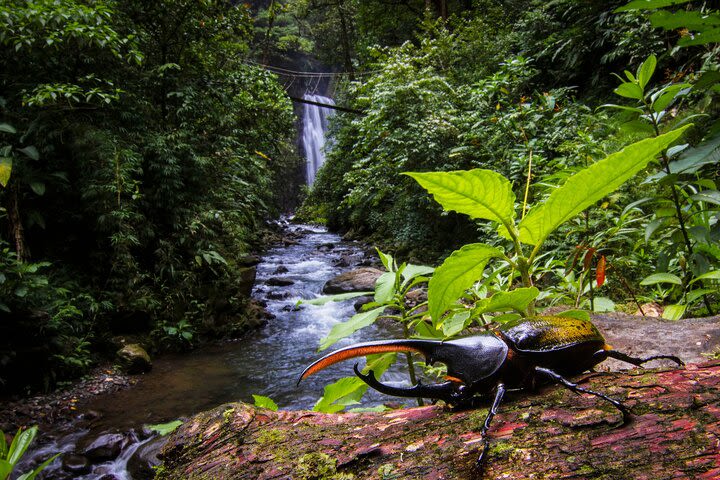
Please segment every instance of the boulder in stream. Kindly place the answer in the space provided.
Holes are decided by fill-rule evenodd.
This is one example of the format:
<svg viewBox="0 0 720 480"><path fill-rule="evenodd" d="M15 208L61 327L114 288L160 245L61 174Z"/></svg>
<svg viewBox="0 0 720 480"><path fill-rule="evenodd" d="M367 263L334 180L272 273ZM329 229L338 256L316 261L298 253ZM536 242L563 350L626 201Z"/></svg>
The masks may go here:
<svg viewBox="0 0 720 480"><path fill-rule="evenodd" d="M136 374L148 372L152 367L152 363L149 355L141 345L137 344L130 344L125 346L117 352L117 356L124 370L130 374Z"/></svg>
<svg viewBox="0 0 720 480"><path fill-rule="evenodd" d="M67 472L72 473L77 475L81 475L89 473L91 469L91 465L89 459L83 455L71 454L65 454L62 458L62 469Z"/></svg>
<svg viewBox="0 0 720 480"><path fill-rule="evenodd" d="M266 282L267 285L274 286L290 286L296 283L292 280L287 278L277 277L270 277Z"/></svg>
<svg viewBox="0 0 720 480"><path fill-rule="evenodd" d="M123 448L125 441L125 436L118 433L107 433L99 436L89 445L83 450L83 455L92 462L99 463L117 458L120 454Z"/></svg>
<svg viewBox="0 0 720 480"><path fill-rule="evenodd" d="M373 291L375 286L376 281L384 272L376 268L370 267L364 267L343 273L327 281L323 288L323 293L328 294L335 294L364 291Z"/></svg>

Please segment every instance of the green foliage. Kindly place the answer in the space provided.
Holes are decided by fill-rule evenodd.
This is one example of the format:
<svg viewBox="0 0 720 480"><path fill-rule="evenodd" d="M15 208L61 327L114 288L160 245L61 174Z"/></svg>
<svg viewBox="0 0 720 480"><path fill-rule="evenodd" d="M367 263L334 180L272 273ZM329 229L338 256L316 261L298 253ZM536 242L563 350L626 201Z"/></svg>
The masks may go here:
<svg viewBox="0 0 720 480"><path fill-rule="evenodd" d="M0 5L0 70L13 73L0 78L0 185L0 219L3 223L2 292L1 308L13 311L11 330L41 330L52 337L44 342L64 347L53 351L52 381L77 374L90 364L94 344L106 336L133 330L124 326L131 318L150 318L158 343L183 349L206 330L212 331L227 318L241 316L246 295L237 288L244 255L258 242L264 219L277 212L276 178L294 165L292 108L275 76L244 63L252 35L252 21L247 7L218 0L199 2L180 0L111 2L100 0L88 2L43 0L36 2L12 1ZM25 321L32 311L48 311L50 328ZM43 276L21 269L41 265ZM0 346L13 359L13 344ZM47 282L35 289L32 280Z"/></svg>
<svg viewBox="0 0 720 480"><path fill-rule="evenodd" d="M14 437L10 445L7 445L4 432L0 431L0 480L6 480L10 475L36 437L38 431L37 425L25 430L20 429ZM60 454L56 454L45 461L33 470L17 476L17 480L32 480L54 460Z"/></svg>
<svg viewBox="0 0 720 480"><path fill-rule="evenodd" d="M184 423L180 420L175 420L167 423L147 425L149 429L161 436L165 436L171 433Z"/></svg>
<svg viewBox="0 0 720 480"><path fill-rule="evenodd" d="M371 325L380 318L396 321L402 325L406 339L415 334L419 334L418 325L423 324L427 302L423 301L411 301L410 296L419 292L422 285L427 283L434 270L432 267L403 263L399 267L392 255L378 251L379 257L387 271L376 280L373 302L366 304L361 311L346 321L333 326L328 335L321 340L319 350L326 349L338 341L351 335L361 329ZM367 389L367 385L358 377L347 377L325 387L324 394L313 408L317 411L334 413L359 402ZM397 353L369 356L365 371L373 370L377 376L382 375L396 359ZM344 301L357 295L340 294L319 299L323 304L327 301ZM406 357L410 378L413 383L416 379L414 363L408 353ZM301 303L318 303L318 301L309 300ZM360 292L365 295L371 292Z"/></svg>
<svg viewBox="0 0 720 480"><path fill-rule="evenodd" d="M265 408L269 409L273 411L277 411L279 407L271 398L265 396L259 395L253 395L254 403L255 406L261 408Z"/></svg>
<svg viewBox="0 0 720 480"><path fill-rule="evenodd" d="M438 173L432 176L436 180L428 183L425 176L412 174L430 193L441 199L443 206L473 216L481 212L484 217L501 224L503 233L513 242L513 254L507 255L490 245L478 244L467 245L456 251L438 268L429 284L429 304L434 323L439 323L444 311L481 277L487 262L492 258L503 257L517 272L524 288L531 288L536 259L544 242L559 226L606 196L647 166L649 162L679 138L688 126L654 138L640 141L581 170L566 180L564 184L556 188L542 204L531 208L530 212L515 225L508 222L514 218L512 210L503 215L496 213L506 209L505 204L512 199L501 189L499 193L489 188L475 189L471 187L478 178L497 178L490 172L475 171ZM447 201L461 195L471 190L477 199L471 198L466 202ZM534 312L534 304L528 302L523 309L511 304L517 310L530 315ZM529 255L524 254L521 242L535 247ZM489 211L488 205L496 206Z"/></svg>

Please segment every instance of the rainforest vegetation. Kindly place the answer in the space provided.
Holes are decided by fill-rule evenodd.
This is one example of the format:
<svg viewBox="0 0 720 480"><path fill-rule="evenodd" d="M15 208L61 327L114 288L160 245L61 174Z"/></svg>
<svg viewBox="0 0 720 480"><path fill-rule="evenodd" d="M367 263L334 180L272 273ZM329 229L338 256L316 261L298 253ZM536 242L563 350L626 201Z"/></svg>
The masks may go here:
<svg viewBox="0 0 720 480"><path fill-rule="evenodd" d="M264 248L268 221L300 204L297 216L381 247L387 274L362 320L366 325L387 311L398 312L408 334L454 336L489 312L524 315L557 303L587 310L635 309L646 301L664 304L667 318L712 315L720 309L718 193L720 62L720 15L718 2L675 0L551 1L485 0L271 0L242 3L219 0L5 0L0 11L0 389L47 389L87 371L111 347L114 334L150 333L158 348L187 348L199 339L226 334L223 326L241 323L249 297L242 280L250 254ZM292 70L337 72L322 88L347 110L333 116L327 160L315 183L296 198L301 160L291 98L293 88L318 89L320 84L271 73L266 65ZM440 265L430 283L430 322L403 307L402 297L422 282ZM504 201L477 196L469 206L456 203L453 194L488 191L504 191ZM567 207L544 227L534 226L555 204ZM488 304L495 295L514 293L505 310ZM610 174L629 165L626 177L612 180ZM436 177L429 172L471 171ZM440 293L433 285L451 285Z"/></svg>

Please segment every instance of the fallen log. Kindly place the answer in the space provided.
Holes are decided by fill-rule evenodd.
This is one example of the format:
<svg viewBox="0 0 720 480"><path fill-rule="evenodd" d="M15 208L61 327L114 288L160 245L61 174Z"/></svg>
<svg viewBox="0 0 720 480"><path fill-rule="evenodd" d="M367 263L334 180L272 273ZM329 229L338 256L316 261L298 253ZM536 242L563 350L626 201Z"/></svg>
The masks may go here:
<svg viewBox="0 0 720 480"><path fill-rule="evenodd" d="M701 364L692 364L683 369L662 369L592 374L583 381L584 386L622 400L634 413L632 421L619 427L621 416L612 406L591 396L578 396L558 386L548 386L535 393L520 392L508 395L489 433L491 443L483 478L605 478L610 479L643 478L656 480L673 478L720 479L720 361ZM271 411L235 402L195 416L172 435L162 453L164 463L156 478L163 479L471 479L474 463L483 442L478 430L487 412L486 408L455 412L439 405L377 413L324 414L304 411Z"/></svg>

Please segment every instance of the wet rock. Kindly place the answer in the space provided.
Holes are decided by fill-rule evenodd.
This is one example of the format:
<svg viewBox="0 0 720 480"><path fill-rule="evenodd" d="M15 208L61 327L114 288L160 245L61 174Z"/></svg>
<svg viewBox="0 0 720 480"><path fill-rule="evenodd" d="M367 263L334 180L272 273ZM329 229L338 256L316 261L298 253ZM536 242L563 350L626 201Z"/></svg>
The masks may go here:
<svg viewBox="0 0 720 480"><path fill-rule="evenodd" d="M267 285L274 286L289 286L294 284L295 282L292 280L286 278L276 277L270 277L266 282Z"/></svg>
<svg viewBox="0 0 720 480"><path fill-rule="evenodd" d="M409 292L405 296L405 304L407 308L412 310L412 313L420 313L428 310L426 305L425 305L417 309L414 308L420 304L427 301L427 290L423 288L418 288Z"/></svg>
<svg viewBox="0 0 720 480"><path fill-rule="evenodd" d="M373 301L375 297L371 296L363 296L357 298L354 304L354 308L356 312L359 312L363 306Z"/></svg>
<svg viewBox="0 0 720 480"><path fill-rule="evenodd" d="M286 247L294 245L298 245L300 243L296 240L295 240L285 237L287 238L283 238L282 241L283 245Z"/></svg>
<svg viewBox="0 0 720 480"><path fill-rule="evenodd" d="M374 290L375 282L379 276L383 274L383 271L372 267L364 267L343 273L329 280L323 287L323 293L330 294L345 293L363 291L370 291Z"/></svg>
<svg viewBox="0 0 720 480"><path fill-rule="evenodd" d="M317 251L322 252L327 252L331 251L335 248L335 244L333 243L323 243L325 244L318 245L316 248Z"/></svg>
<svg viewBox="0 0 720 480"><path fill-rule="evenodd" d="M257 271L255 266L250 266L242 268L237 269L238 275L236 282L237 289L240 294L246 297L250 297L253 288L256 280Z"/></svg>
<svg viewBox="0 0 720 480"><path fill-rule="evenodd" d="M275 275L287 273L289 272L289 270L286 266L282 265L281 265L277 267L273 273Z"/></svg>
<svg viewBox="0 0 720 480"><path fill-rule="evenodd" d="M259 256L255 255L248 255L241 257L236 260L238 266L243 267L253 267L260 263L261 260Z"/></svg>
<svg viewBox="0 0 720 480"><path fill-rule="evenodd" d="M121 479L117 476L113 474L106 474L102 476L97 480L119 480ZM150 477L145 477L148 478L152 478Z"/></svg>
<svg viewBox="0 0 720 480"><path fill-rule="evenodd" d="M152 369L152 364L151 360L147 352L138 344L128 344L117 352L117 356L122 366L127 373L134 374L144 373Z"/></svg>
<svg viewBox="0 0 720 480"><path fill-rule="evenodd" d="M88 458L82 455L74 454L65 454L62 458L62 469L70 473L81 475L89 473L91 469L91 464Z"/></svg>
<svg viewBox="0 0 720 480"><path fill-rule="evenodd" d="M282 300L290 297L292 295L288 292L284 292L272 291L268 293L267 292L266 298L267 298L271 300Z"/></svg>
<svg viewBox="0 0 720 480"><path fill-rule="evenodd" d="M133 479L150 479L155 477L155 469L161 462L158 456L161 450L166 443L169 437L158 437L139 447L129 460L127 465L127 469Z"/></svg>
<svg viewBox="0 0 720 480"><path fill-rule="evenodd" d="M113 460L119 456L125 443L125 436L118 433L113 433L109 434L104 434L98 437L88 446L83 450L83 455L93 462L98 463L109 460Z"/></svg>

